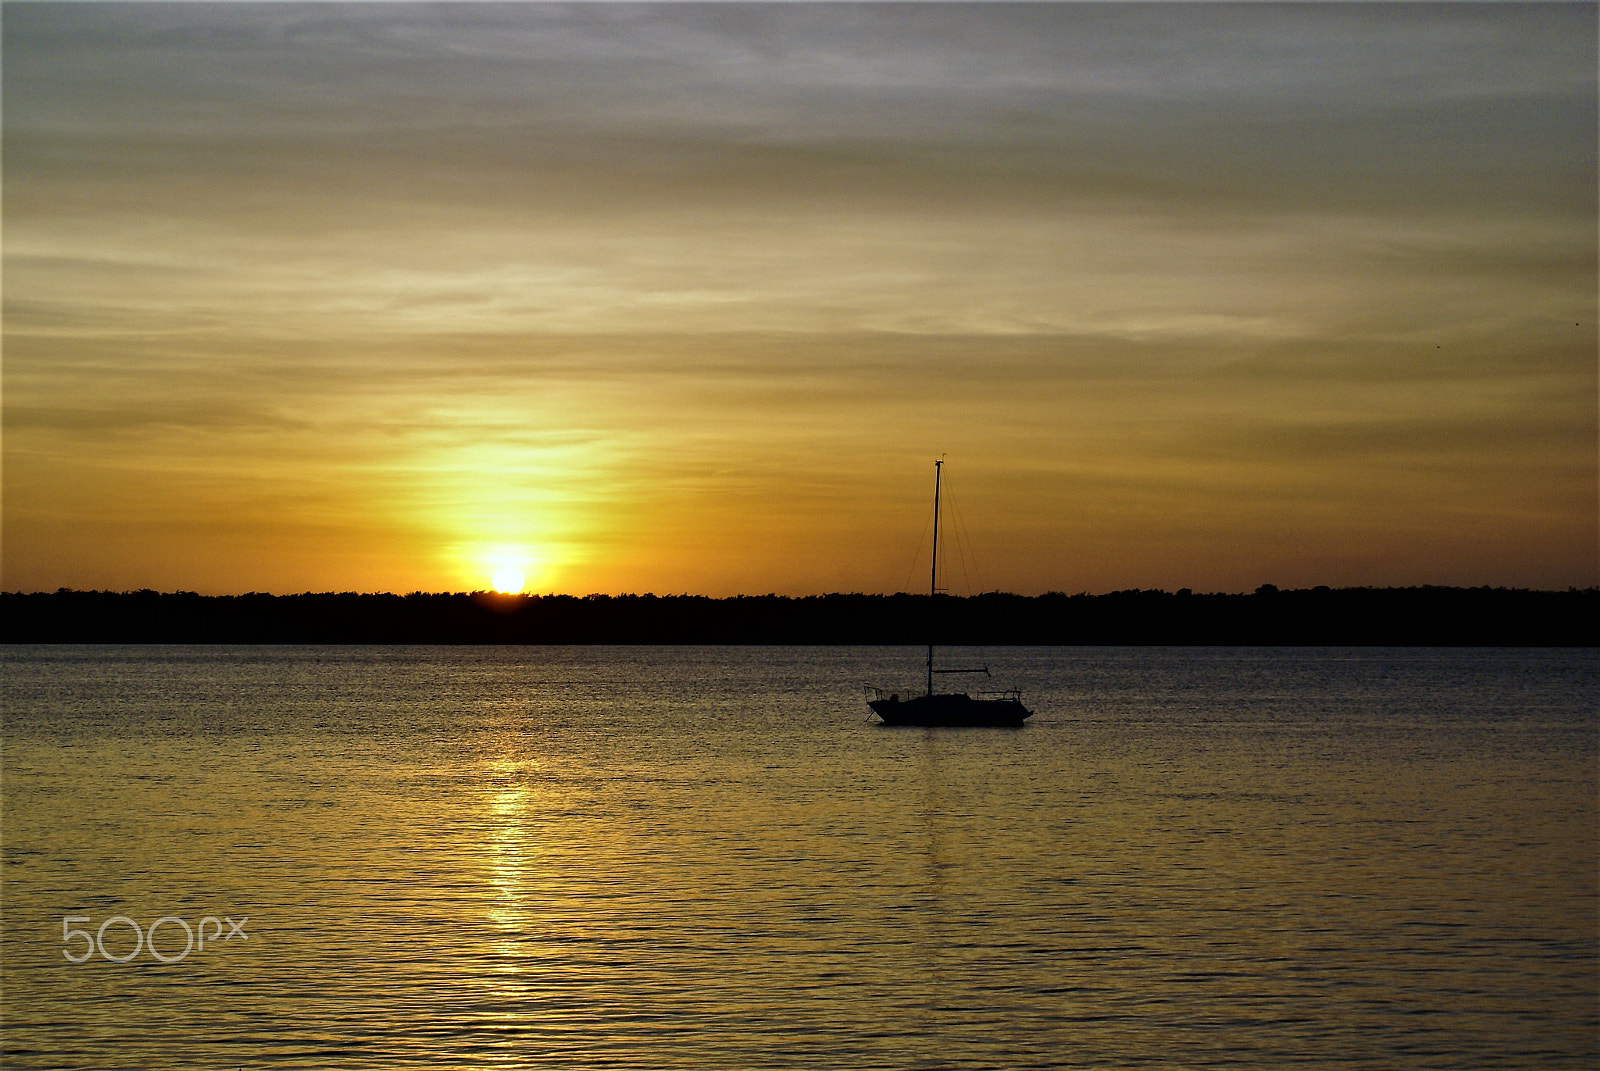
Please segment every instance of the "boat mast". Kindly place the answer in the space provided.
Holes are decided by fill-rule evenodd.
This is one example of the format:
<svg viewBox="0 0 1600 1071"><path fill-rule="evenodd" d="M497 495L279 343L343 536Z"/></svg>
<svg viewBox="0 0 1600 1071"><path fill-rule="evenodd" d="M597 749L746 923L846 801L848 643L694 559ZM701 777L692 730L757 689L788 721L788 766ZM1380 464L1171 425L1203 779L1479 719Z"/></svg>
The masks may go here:
<svg viewBox="0 0 1600 1071"><path fill-rule="evenodd" d="M940 480L943 460L935 460L936 473L931 567L930 572L930 589L929 638L927 658L927 695L933 696L934 654L934 621L936 613L937 575L937 562L940 504Z"/></svg>

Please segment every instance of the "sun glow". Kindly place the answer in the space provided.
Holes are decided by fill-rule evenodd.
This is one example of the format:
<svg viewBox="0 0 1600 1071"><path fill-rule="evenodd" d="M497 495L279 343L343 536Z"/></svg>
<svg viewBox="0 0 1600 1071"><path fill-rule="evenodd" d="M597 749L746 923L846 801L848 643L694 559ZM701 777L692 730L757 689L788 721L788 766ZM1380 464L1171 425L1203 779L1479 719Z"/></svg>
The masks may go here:
<svg viewBox="0 0 1600 1071"><path fill-rule="evenodd" d="M497 569L493 575L492 582L495 591L501 594L517 594L523 590L525 583L525 577L523 572L515 566L506 565Z"/></svg>
<svg viewBox="0 0 1600 1071"><path fill-rule="evenodd" d="M542 591L561 580L562 553L560 549L546 544L529 542L478 542L464 540L460 543L444 544L438 548L439 559L449 578L446 582L454 590L485 592L508 596Z"/></svg>

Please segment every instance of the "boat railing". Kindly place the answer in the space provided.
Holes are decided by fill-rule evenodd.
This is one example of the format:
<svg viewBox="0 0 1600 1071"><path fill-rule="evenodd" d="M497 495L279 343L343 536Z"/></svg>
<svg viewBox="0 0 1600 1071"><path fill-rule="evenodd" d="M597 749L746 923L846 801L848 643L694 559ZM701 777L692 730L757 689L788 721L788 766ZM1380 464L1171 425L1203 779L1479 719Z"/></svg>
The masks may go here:
<svg viewBox="0 0 1600 1071"><path fill-rule="evenodd" d="M986 700L1004 700L1021 702L1021 688L1016 688L998 690L980 691L975 694L974 698ZM891 695L882 688L871 685L864 685L865 698L869 703L883 700ZM907 690L896 692L892 694L909 698L914 696L914 692Z"/></svg>

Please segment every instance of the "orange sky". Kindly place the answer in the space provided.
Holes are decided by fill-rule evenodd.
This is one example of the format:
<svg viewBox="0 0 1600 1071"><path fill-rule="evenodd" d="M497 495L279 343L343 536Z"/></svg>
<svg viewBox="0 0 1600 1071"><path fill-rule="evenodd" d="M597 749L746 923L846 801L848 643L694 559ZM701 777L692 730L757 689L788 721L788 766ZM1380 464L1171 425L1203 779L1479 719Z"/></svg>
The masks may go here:
<svg viewBox="0 0 1600 1071"><path fill-rule="evenodd" d="M753 593L920 589L915 559L940 455L986 587L1018 591L1437 583L1561 588L1596 584L1596 33L1593 6L717 5L320 6L7 4L4 31L4 587L244 591L478 589L510 563L539 591Z"/></svg>

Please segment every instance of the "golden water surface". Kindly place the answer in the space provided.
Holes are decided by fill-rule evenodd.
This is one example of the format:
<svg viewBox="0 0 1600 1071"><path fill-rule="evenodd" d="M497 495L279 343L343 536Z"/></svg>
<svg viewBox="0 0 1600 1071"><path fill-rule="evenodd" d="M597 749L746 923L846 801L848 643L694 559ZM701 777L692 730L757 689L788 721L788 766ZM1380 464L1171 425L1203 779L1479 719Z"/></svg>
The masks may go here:
<svg viewBox="0 0 1600 1071"><path fill-rule="evenodd" d="M1597 1059L1596 654L1584 651L1002 649L987 658L1038 714L1023 730L891 730L866 723L860 684L906 687L921 656L907 649L719 648L25 648L4 648L4 1065L8 1068L231 1068L1594 1067ZM184 922L207 938L186 953Z"/></svg>

